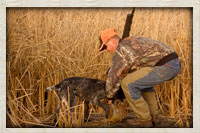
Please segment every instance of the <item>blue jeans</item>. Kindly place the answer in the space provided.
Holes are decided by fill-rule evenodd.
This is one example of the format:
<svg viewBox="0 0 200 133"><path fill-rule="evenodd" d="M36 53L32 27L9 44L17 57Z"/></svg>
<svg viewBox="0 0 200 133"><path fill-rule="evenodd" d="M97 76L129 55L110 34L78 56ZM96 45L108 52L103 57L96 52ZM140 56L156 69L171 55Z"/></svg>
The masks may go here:
<svg viewBox="0 0 200 133"><path fill-rule="evenodd" d="M156 85L165 81L167 81L173 79L180 71L181 67L181 63L178 59L174 59L161 66L156 66L152 67L152 72L151 72L142 78L141 78L137 80L132 83L128 84L128 88L131 96L132 97L134 101L135 100L139 99L141 96L141 91L147 92L148 91L154 91L154 85Z"/></svg>

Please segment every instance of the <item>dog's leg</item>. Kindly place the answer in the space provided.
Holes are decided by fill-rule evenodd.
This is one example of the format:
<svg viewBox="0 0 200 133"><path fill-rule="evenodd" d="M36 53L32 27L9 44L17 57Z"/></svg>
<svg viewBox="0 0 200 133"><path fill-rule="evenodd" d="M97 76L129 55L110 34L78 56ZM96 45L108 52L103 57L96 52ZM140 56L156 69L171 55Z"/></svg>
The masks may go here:
<svg viewBox="0 0 200 133"><path fill-rule="evenodd" d="M102 100L98 98L96 102L98 106L99 106L104 109L104 110L106 113L106 118L108 118L109 114L109 105L107 103L103 104L100 100Z"/></svg>
<svg viewBox="0 0 200 133"><path fill-rule="evenodd" d="M76 106L76 102L75 95L73 91L74 90L69 90L70 96L70 107ZM70 109L71 112L74 112L75 110L75 108Z"/></svg>
<svg viewBox="0 0 200 133"><path fill-rule="evenodd" d="M53 116L54 116L55 118L56 114L58 114L61 107L61 100L60 102L59 100L58 105L55 112Z"/></svg>
<svg viewBox="0 0 200 133"><path fill-rule="evenodd" d="M44 120L47 121L51 119L53 119L57 116L55 115L58 114L61 107L61 105L59 104L61 104L59 100L56 110L53 115L51 115Z"/></svg>
<svg viewBox="0 0 200 133"><path fill-rule="evenodd" d="M84 121L87 121L89 114L89 101L86 101L85 99L84 104Z"/></svg>

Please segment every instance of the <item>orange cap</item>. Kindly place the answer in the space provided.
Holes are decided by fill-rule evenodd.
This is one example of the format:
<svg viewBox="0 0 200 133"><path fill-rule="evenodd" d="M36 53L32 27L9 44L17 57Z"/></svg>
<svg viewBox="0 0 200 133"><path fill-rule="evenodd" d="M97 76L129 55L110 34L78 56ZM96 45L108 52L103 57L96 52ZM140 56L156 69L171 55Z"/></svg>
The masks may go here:
<svg viewBox="0 0 200 133"><path fill-rule="evenodd" d="M108 40L115 35L117 35L117 32L113 29L107 29L103 31L102 31L100 36L102 41L102 45L101 43L98 50L101 51L103 47Z"/></svg>

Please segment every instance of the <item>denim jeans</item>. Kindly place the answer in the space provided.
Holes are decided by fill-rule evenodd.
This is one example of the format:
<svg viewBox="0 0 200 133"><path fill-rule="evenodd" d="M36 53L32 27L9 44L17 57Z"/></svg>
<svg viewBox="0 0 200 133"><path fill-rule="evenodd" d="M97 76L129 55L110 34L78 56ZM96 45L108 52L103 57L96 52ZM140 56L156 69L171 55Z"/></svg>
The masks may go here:
<svg viewBox="0 0 200 133"><path fill-rule="evenodd" d="M152 72L149 73L145 76L144 77L137 80L133 82L128 84L129 94L130 92L130 94L134 101L135 100L139 99L141 96L141 91L145 91L143 92L150 91L154 91L154 85L156 85L165 81L171 80L172 79L180 72L181 66L181 62L180 62L177 57L176 59L174 59L161 66L156 66L152 67Z"/></svg>

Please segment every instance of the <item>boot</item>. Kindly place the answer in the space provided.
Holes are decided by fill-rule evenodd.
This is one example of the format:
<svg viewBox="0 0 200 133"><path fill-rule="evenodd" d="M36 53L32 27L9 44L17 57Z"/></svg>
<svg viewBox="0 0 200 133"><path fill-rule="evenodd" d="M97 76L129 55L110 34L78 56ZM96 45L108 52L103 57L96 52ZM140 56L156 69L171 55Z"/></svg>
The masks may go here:
<svg viewBox="0 0 200 133"><path fill-rule="evenodd" d="M128 123L126 124L130 127L143 128L148 128L153 127L152 121L147 121L143 122L138 119L126 119L128 120L123 120L123 123Z"/></svg>
<svg viewBox="0 0 200 133"><path fill-rule="evenodd" d="M152 119L150 113L150 111L148 105L143 98L142 96L141 98L140 98L135 101L134 101L131 99L128 100L130 107L133 109L134 113L135 114L137 118L128 118L128 116L123 119L131 126L136 127L153 127L152 123Z"/></svg>
<svg viewBox="0 0 200 133"><path fill-rule="evenodd" d="M152 121L151 120L147 121L142 121L136 117L135 116L133 113L128 114L123 120L122 123L126 124L128 127L135 127L139 128L143 127L144 128L148 128L153 127Z"/></svg>
<svg viewBox="0 0 200 133"><path fill-rule="evenodd" d="M147 103L149 107L150 112L152 119L153 124L155 125L160 123L159 119L158 118L158 107L156 97L154 90L153 92L142 92L142 95Z"/></svg>
<svg viewBox="0 0 200 133"><path fill-rule="evenodd" d="M160 122L158 118L158 115L151 115L152 119L152 123L154 127L155 126L159 124L160 124Z"/></svg>

